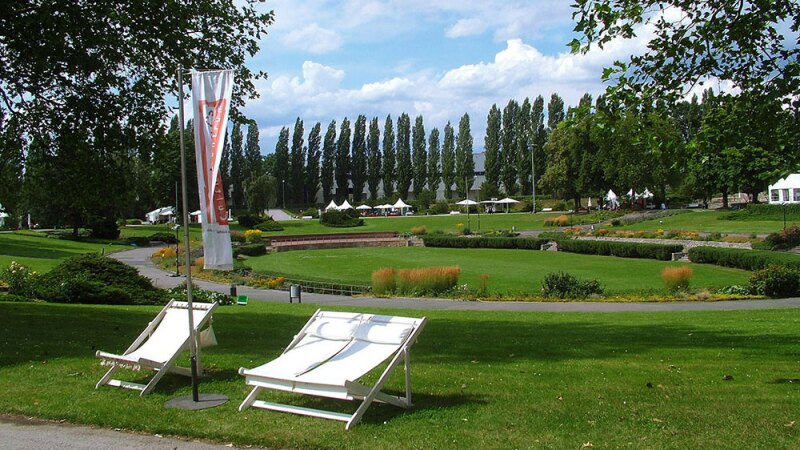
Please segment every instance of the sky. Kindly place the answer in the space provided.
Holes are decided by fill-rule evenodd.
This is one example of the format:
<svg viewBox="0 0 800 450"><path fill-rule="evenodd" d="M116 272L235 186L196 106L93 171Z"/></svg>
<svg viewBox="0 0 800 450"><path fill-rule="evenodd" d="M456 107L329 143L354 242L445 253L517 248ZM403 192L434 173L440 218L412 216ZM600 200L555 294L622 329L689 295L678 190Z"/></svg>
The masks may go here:
<svg viewBox="0 0 800 450"><path fill-rule="evenodd" d="M269 0L259 6L265 10L275 10L275 21L260 44L260 52L248 62L250 68L267 71L269 78L255 82L261 97L247 101L244 113L259 125L262 154L272 153L281 127L288 126L292 130L297 116L305 122L305 136L317 121L321 122L323 133L330 121L348 117L352 123L359 114L365 114L368 119L377 116L382 127L386 115L391 114L394 120L404 111L411 116L423 115L427 134L434 126L441 130L449 120L456 128L461 115L469 112L476 152L482 151L487 113L494 102L501 108L512 98L520 101L542 95L546 104L552 93L558 93L568 105L575 105L583 94L588 92L594 97L606 90L601 78L602 69L617 60L628 60L631 54L643 52L649 33L643 28L637 38L617 41L583 55L572 55L566 45L574 37L571 2L566 0L498 1L347 0L343 1L307 0L303 1Z"/></svg>

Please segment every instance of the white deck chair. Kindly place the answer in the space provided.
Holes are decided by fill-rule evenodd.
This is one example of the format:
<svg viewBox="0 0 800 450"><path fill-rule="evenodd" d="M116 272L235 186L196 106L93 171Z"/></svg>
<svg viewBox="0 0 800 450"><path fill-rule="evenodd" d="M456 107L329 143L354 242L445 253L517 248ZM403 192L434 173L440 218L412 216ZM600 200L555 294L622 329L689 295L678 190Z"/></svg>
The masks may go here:
<svg viewBox="0 0 800 450"><path fill-rule="evenodd" d="M386 403L405 408L411 408L410 348L416 341L425 324L426 319L339 312L326 312L318 310L295 337L280 357L266 364L252 369L240 368L239 373L246 377L246 384L254 388L239 407L239 411L252 407L342 421L346 422L345 428L349 429L358 422L373 401ZM272 389L310 395L347 400L363 400L354 414L347 414L255 400L262 389ZM399 397L380 392L384 385L402 359L405 364L405 397ZM360 385L357 380L390 358L391 361L373 386Z"/></svg>
<svg viewBox="0 0 800 450"><path fill-rule="evenodd" d="M97 351L96 356L102 359L102 364L112 366L95 386L107 385L141 391L142 396L150 392L167 371L191 377L191 369L176 366L175 361L181 353L189 348L190 338L188 319L188 303L173 301L169 302L122 355L113 354ZM146 385L113 379L110 377L121 368L138 370L144 368L156 371L155 375ZM193 317L195 330L199 330L209 321L218 304L214 303L193 303ZM216 342L210 327L202 333L195 333L199 344L205 339L199 335L207 332L211 346ZM200 363L200 345L197 345L197 358L198 375L202 373L202 367Z"/></svg>

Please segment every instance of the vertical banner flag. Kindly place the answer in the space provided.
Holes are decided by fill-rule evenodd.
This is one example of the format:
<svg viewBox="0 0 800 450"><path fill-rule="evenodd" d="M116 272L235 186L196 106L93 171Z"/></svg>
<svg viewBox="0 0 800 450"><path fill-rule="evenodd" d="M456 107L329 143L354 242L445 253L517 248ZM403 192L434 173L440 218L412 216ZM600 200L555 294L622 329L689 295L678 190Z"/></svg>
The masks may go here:
<svg viewBox="0 0 800 450"><path fill-rule="evenodd" d="M227 210L221 176L219 171L225 138L233 83L233 71L227 70L202 72L192 71L192 96L194 119L194 132L198 188L202 218L202 230L204 250L204 269L233 270L232 251Z"/></svg>

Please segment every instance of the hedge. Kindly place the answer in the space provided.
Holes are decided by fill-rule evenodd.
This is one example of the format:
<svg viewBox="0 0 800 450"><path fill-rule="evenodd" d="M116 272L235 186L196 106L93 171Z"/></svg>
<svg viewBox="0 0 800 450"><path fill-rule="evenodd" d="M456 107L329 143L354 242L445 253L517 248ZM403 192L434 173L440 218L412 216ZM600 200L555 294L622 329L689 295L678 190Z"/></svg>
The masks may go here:
<svg viewBox="0 0 800 450"><path fill-rule="evenodd" d="M800 268L800 257L794 254L757 250L750 250L729 248L709 247L703 246L691 248L688 253L690 260L696 263L705 263L753 271L762 269L772 264L783 265L789 267Z"/></svg>
<svg viewBox="0 0 800 450"><path fill-rule="evenodd" d="M605 241L593 240L562 240L558 242L558 250L573 253L598 255L623 257L628 258L644 258L670 261L673 253L681 252L683 249L683 245L671 244L667 245L642 243Z"/></svg>
<svg viewBox="0 0 800 450"><path fill-rule="evenodd" d="M266 254L266 246L263 244L250 244L248 245L242 245L238 247L234 248L234 256L242 255L251 256L260 256Z"/></svg>
<svg viewBox="0 0 800 450"><path fill-rule="evenodd" d="M425 247L432 247L461 248L489 248L512 249L522 249L539 250L548 240L532 238L498 237L475 237L443 236L431 235L422 237Z"/></svg>

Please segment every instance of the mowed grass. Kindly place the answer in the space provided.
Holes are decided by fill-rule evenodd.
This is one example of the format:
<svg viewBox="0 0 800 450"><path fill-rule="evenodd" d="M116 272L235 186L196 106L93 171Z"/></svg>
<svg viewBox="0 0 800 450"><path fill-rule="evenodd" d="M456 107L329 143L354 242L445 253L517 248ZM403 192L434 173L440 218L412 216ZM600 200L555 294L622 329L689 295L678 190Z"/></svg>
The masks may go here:
<svg viewBox="0 0 800 450"><path fill-rule="evenodd" d="M358 248L281 252L248 259L245 263L257 271L274 275L283 275L298 279L333 281L348 284L369 284L372 272L382 267L408 268L458 265L462 270L459 283L477 290L481 273L489 275L488 286L490 293L514 294L538 294L541 290L541 282L546 274L555 271L566 271L579 277L599 280L609 294L665 291L660 274L664 267L687 265L683 263L552 252L498 249L459 249L412 247L368 247ZM691 264L694 275L691 282L692 288L718 288L734 284L745 284L750 274L744 271L709 265Z"/></svg>
<svg viewBox="0 0 800 450"><path fill-rule="evenodd" d="M103 244L48 238L43 232L40 237L17 233L0 233L0 268L6 268L13 260L36 271L43 272L50 270L63 260L69 257L91 252L102 252L109 253L129 249L128 245Z"/></svg>
<svg viewBox="0 0 800 450"><path fill-rule="evenodd" d="M428 317L429 323L412 351L413 410L375 404L367 412L362 423L346 433L342 423L254 409L236 412L249 390L236 372L240 366L253 367L278 356L316 308L312 305L252 303L246 307L221 307L213 322L220 345L204 351L204 363L210 370L199 391L226 394L231 400L220 407L203 411L165 409L164 401L190 393L190 383L183 377L167 374L152 394L142 398L135 391L93 386L106 370L93 355L97 349L121 353L157 313L158 307L126 307L0 303L4 326L0 328L0 412L138 431L276 448L580 448L589 441L596 448L668 448L771 449L800 447L800 372L800 318L794 310L604 314L377 310L364 308L364 312ZM352 412L357 404L268 392L259 399ZM402 372L395 373L385 388L392 393L403 392ZM134 381L146 379L145 373L120 372L120 378Z"/></svg>
<svg viewBox="0 0 800 450"><path fill-rule="evenodd" d="M730 213L726 211L700 210L692 210L691 213L676 215L615 228L634 230L680 230L704 232L712 232L746 234L766 234L783 230L783 221L769 220L722 220L722 216ZM786 225L790 225L794 222L789 220Z"/></svg>

